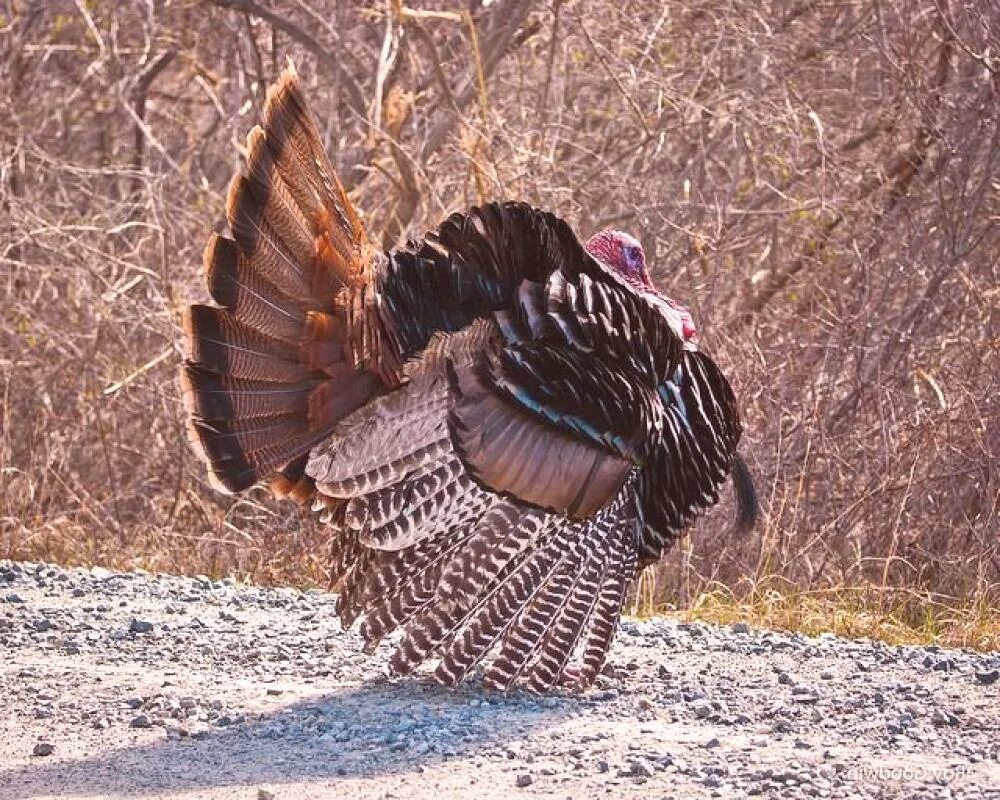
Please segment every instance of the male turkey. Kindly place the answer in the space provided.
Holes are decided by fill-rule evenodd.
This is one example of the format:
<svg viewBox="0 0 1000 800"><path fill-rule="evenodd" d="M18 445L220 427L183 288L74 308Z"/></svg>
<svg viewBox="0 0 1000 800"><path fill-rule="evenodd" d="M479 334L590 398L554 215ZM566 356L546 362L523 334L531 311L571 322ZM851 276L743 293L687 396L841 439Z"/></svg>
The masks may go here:
<svg viewBox="0 0 1000 800"><path fill-rule="evenodd" d="M236 493L266 480L275 492L312 505L336 531L333 579L341 586L338 611L345 628L362 616L361 632L370 650L389 633L403 629L390 666L399 675L436 658L436 679L453 685L489 655L484 683L504 690L518 682L540 691L559 683L590 684L602 667L630 584L642 568L657 561L694 515L717 501L720 484L733 469L742 524L752 524L756 508L752 485L735 451L742 431L733 392L714 362L699 351L691 315L652 286L639 241L617 231L601 232L582 245L564 220L522 203L492 203L450 216L433 232L390 253L373 247L324 151L294 70L289 67L268 94L262 123L248 135L246 167L232 182L225 207L233 238L212 236L205 251L206 282L216 305L191 305L184 322L186 355L181 377L191 439L219 490Z"/></svg>

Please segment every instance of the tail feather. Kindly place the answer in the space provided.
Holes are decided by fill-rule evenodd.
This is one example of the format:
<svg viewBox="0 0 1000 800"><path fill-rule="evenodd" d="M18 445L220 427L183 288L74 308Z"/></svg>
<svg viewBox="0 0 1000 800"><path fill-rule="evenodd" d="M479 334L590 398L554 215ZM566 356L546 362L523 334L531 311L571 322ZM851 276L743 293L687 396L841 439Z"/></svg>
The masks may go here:
<svg viewBox="0 0 1000 800"><path fill-rule="evenodd" d="M186 412L205 421L221 421L232 418L245 419L308 411L308 395L316 385L315 381L282 384L265 381L246 380L210 371L200 366L193 365L182 373L182 387Z"/></svg>
<svg viewBox="0 0 1000 800"><path fill-rule="evenodd" d="M231 227L237 235L237 242L252 252L260 239L265 238L274 246L281 249L296 266L296 271L302 279L310 278L314 289L316 279L312 275L316 253L314 239L298 209L288 205L280 190L282 186L280 177L274 174L258 180L243 174L237 174L231 181L226 201L227 217ZM330 296L335 287L331 283L328 287Z"/></svg>
<svg viewBox="0 0 1000 800"><path fill-rule="evenodd" d="M251 262L241 256L234 240L212 234L204 252L205 278L209 293L216 303L257 330L276 338L297 344L304 325L309 304L287 294L253 266Z"/></svg>
<svg viewBox="0 0 1000 800"><path fill-rule="evenodd" d="M317 124L308 108L293 68L289 68L278 83L269 88L263 119L269 152L291 194L307 218L320 223L329 232L331 244L346 257L365 238L363 226L329 160L320 138Z"/></svg>
<svg viewBox="0 0 1000 800"><path fill-rule="evenodd" d="M267 142L271 157L303 212L317 217L334 206L333 170L323 147L318 145L319 132L296 81L283 80L268 88L262 123L268 132Z"/></svg>
<svg viewBox="0 0 1000 800"><path fill-rule="evenodd" d="M209 466L209 474L212 485L218 490L227 493L239 492L252 487L264 477L271 477L290 461L307 453L320 437L306 432L283 438L276 438L273 442L252 451L243 450L226 442L227 426L214 426L200 420L191 420L188 429L191 444Z"/></svg>
<svg viewBox="0 0 1000 800"><path fill-rule="evenodd" d="M192 305L185 317L186 360L181 379L193 444L209 467L213 482L227 491L239 491L268 478L275 491L307 503L315 493L315 482L304 474L307 453L345 417L382 391L380 380L351 354L350 301L340 296L345 287L360 287L367 279L374 254L361 224L325 154L316 125L303 99L293 67L288 69L268 95L262 126L253 129L247 139L246 168L231 181L225 209L233 237L211 236L204 254L206 284L217 306ZM329 513L342 511L343 504L331 500Z"/></svg>
<svg viewBox="0 0 1000 800"><path fill-rule="evenodd" d="M266 450L275 442L284 442L289 439L307 433L300 415L294 413L275 416L228 420L214 428L210 446L210 452L213 460L227 461L242 458L252 458L258 453Z"/></svg>
<svg viewBox="0 0 1000 800"><path fill-rule="evenodd" d="M244 379L277 383L296 383L308 379L309 372L298 359L297 347L261 333L224 310L211 306L191 305L183 323L189 341L188 356L189 360L218 374Z"/></svg>

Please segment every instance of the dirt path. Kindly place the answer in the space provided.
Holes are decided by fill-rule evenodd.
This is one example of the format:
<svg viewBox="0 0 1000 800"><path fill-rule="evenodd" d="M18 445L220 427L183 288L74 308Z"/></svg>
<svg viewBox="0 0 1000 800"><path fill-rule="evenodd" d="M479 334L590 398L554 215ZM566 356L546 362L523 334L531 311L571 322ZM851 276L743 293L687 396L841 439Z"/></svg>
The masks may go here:
<svg viewBox="0 0 1000 800"><path fill-rule="evenodd" d="M366 658L355 635L340 630L329 594L241 587L211 581L0 563L0 800L51 797L234 798L346 798L677 797L1000 797L1000 656L916 648L667 622L627 623L613 651L611 674L582 697L484 693L475 684L448 691L420 679L388 681L383 674L388 649Z"/></svg>

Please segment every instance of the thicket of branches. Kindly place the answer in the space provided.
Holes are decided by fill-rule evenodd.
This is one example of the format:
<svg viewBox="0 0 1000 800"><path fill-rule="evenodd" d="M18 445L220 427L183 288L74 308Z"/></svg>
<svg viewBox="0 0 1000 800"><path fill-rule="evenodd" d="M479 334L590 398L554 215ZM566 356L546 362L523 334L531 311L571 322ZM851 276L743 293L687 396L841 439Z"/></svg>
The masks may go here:
<svg viewBox="0 0 1000 800"><path fill-rule="evenodd" d="M223 229L223 195L268 86L291 56L302 74L334 159L374 234L387 246L432 226L446 212L489 198L519 197L565 215L583 236L610 224L642 238L663 291L692 306L704 344L732 378L745 411L747 455L762 494L765 521L748 540L729 537L727 504L704 519L658 572L658 597L683 604L717 580L743 591L774 575L803 588L871 584L933 594L996 599L999 583L998 277L1000 194L1000 10L992 0L625 2L541 0L415 4L244 0L0 2L0 349L3 407L0 447L0 555L106 561L194 571L235 570L266 580L323 580L325 535L315 523L259 493L235 502L211 492L184 439L176 378L181 306L205 298L198 272L207 232Z"/></svg>

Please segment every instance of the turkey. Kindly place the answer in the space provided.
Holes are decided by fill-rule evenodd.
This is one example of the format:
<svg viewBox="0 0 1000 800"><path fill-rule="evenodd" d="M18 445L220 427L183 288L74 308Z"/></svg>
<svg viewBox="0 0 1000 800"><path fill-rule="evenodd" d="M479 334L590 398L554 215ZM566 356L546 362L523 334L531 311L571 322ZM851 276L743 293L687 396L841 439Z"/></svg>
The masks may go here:
<svg viewBox="0 0 1000 800"><path fill-rule="evenodd" d="M641 569L656 562L698 512L716 503L724 478L733 473L740 527L752 526L757 506L751 481L736 451L742 429L733 392L717 366L698 349L696 328L687 310L655 290L641 244L626 233L604 230L582 245L565 221L519 202L490 203L447 217L436 230L389 253L373 247L322 146L293 66L268 91L262 122L247 137L245 168L230 184L225 207L232 237L212 235L204 252L205 280L214 305L191 305L184 318L185 360L180 375L190 438L216 488L233 494L265 480L275 493L312 506L333 529L332 579L339 586L338 613L346 629L359 620L367 653L396 631L390 669L402 676L431 661L437 681L454 685L481 665L485 685L498 689L589 685L602 668L631 583Z"/></svg>

